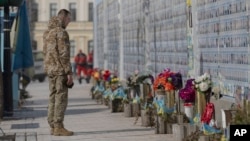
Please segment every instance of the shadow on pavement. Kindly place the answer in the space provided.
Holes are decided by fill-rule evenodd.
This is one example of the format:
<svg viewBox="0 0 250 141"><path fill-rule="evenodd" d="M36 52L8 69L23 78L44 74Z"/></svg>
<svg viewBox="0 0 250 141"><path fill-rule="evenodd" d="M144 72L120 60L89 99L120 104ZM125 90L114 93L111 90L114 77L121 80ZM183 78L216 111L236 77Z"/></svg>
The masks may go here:
<svg viewBox="0 0 250 141"><path fill-rule="evenodd" d="M90 101L91 98L70 98L70 97L69 95L68 102L69 103L79 103L83 102Z"/></svg>
<svg viewBox="0 0 250 141"><path fill-rule="evenodd" d="M43 109L35 109L35 110L32 108L25 108L18 110L17 109L14 113L14 116L10 118L6 118L3 120L14 120L23 119L36 118L47 117L47 107ZM83 114L99 112L107 110L108 109L100 108L95 108L89 109L80 108L76 109L67 109L65 113L65 115L74 115ZM72 107L75 107L75 105L72 105Z"/></svg>
<svg viewBox="0 0 250 141"><path fill-rule="evenodd" d="M153 128L146 128L142 129L127 129L115 130L111 130L97 131L82 132L73 132L77 135L92 134L101 134L112 133L127 132L142 131L150 131L155 129Z"/></svg>
<svg viewBox="0 0 250 141"><path fill-rule="evenodd" d="M70 115L83 114L92 113L99 112L107 110L107 109L98 108L95 108L91 109L67 109L65 115Z"/></svg>
<svg viewBox="0 0 250 141"><path fill-rule="evenodd" d="M86 104L69 104L68 107L83 107L88 106L99 105L101 104L93 103L90 103Z"/></svg>

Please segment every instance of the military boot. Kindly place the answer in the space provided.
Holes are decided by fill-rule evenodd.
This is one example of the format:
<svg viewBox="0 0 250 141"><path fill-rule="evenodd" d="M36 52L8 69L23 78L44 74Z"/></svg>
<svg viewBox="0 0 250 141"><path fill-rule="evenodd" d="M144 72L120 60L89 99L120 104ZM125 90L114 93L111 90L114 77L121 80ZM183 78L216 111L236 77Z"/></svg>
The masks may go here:
<svg viewBox="0 0 250 141"><path fill-rule="evenodd" d="M54 134L52 135L57 136L72 136L74 133L71 131L69 131L63 127L59 128L55 128L54 130Z"/></svg>
<svg viewBox="0 0 250 141"><path fill-rule="evenodd" d="M71 131L69 131L63 127L55 127L54 130L53 135L56 136L72 136L73 134L73 132Z"/></svg>
<svg viewBox="0 0 250 141"><path fill-rule="evenodd" d="M54 124L53 123L49 123L50 127L50 134L53 135L54 131Z"/></svg>

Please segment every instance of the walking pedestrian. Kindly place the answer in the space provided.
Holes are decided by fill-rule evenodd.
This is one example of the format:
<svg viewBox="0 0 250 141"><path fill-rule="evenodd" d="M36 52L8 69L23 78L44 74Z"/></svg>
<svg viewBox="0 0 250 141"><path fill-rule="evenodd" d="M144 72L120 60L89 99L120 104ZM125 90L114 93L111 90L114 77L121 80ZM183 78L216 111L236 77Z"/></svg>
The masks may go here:
<svg viewBox="0 0 250 141"><path fill-rule="evenodd" d="M77 72L78 80L81 85L82 81L82 78L84 78L86 79L88 74L87 73L87 66L88 68L87 63L87 58L86 54L81 51L83 50L79 50L78 54L75 56L75 62L77 66ZM83 73L83 77L82 76Z"/></svg>
<svg viewBox="0 0 250 141"><path fill-rule="evenodd" d="M87 73L86 82L89 83L91 78L91 75L93 71L93 51L91 51L88 53L87 60Z"/></svg>
<svg viewBox="0 0 250 141"><path fill-rule="evenodd" d="M48 111L48 115L47 119L51 129L51 135L60 136L69 136L73 135L73 132L68 130L64 128L64 123L63 125L65 111L67 107L68 101L68 87L73 85L72 70L70 60L70 45L68 31L67 33L66 28L70 21L70 12L65 9L61 9L56 16L51 18L48 24L48 29L44 33L43 38L44 44L43 49L45 56L44 62L45 70L48 76L50 93L49 98Z"/></svg>

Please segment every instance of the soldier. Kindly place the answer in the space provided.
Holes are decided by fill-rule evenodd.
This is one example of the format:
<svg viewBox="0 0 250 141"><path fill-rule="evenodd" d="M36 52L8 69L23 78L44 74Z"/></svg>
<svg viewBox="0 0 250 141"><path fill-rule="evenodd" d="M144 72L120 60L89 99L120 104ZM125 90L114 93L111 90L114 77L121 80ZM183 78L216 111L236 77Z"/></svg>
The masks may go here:
<svg viewBox="0 0 250 141"><path fill-rule="evenodd" d="M44 32L43 39L44 43L43 50L45 57L44 61L45 71L47 73L49 81L49 89L50 91L48 109L48 115L47 119L51 129L51 135L60 136L70 136L74 133L65 129L63 124L65 111L67 107L68 99L68 87L73 84L73 80L70 59L70 47L69 36L66 30L65 30L67 26L70 21L70 12L65 9L61 9L56 16L51 18L48 24L48 29Z"/></svg>

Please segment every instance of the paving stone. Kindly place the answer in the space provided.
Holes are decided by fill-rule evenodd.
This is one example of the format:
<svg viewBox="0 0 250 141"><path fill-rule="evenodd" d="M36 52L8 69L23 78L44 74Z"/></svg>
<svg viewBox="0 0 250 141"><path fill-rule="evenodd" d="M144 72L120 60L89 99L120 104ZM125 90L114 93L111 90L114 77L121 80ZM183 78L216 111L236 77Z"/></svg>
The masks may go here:
<svg viewBox="0 0 250 141"><path fill-rule="evenodd" d="M75 83L75 86L69 90L69 97L68 106L65 114L64 123L65 128L69 130L74 131L74 135L68 137L54 136L50 135L50 129L47 122L47 110L49 91L48 86L48 82L46 81L42 83L36 82L32 82L27 88L32 98L26 99L23 105L20 109L14 111L13 119L5 120L1 121L0 126L6 133L12 134L16 133L16 141L23 141L26 137L26 141L96 141L135 141L175 141L172 134L155 134L155 127L144 127L140 124L141 122L141 117L138 118L137 124L133 125L136 117L124 117L124 112L119 112L111 113L109 108L104 105L97 104L95 100L92 99L89 93L91 86L90 84L81 84Z"/></svg>

